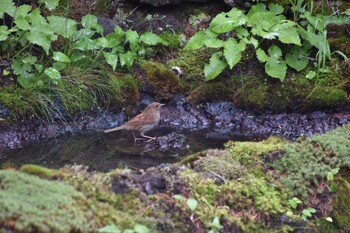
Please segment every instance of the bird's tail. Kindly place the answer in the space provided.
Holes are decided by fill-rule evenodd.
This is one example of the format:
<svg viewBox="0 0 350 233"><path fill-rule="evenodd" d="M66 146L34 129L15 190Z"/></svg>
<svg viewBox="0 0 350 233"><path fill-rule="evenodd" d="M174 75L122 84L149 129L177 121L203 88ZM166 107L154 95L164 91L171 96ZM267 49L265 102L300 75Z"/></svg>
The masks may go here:
<svg viewBox="0 0 350 233"><path fill-rule="evenodd" d="M121 126L110 129L104 131L104 133L109 133L115 131L121 130L125 129L125 126L123 125Z"/></svg>

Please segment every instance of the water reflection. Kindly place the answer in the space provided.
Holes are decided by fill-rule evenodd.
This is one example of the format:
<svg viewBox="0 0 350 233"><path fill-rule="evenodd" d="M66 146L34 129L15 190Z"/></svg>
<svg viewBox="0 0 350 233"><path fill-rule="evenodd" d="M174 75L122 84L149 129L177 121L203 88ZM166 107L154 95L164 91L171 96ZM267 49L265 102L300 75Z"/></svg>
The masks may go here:
<svg viewBox="0 0 350 233"><path fill-rule="evenodd" d="M54 168L58 168L68 164L81 164L89 167L89 170L108 171L117 167L121 167L140 168L144 169L164 163L172 163L182 159L171 151L163 152L152 149L152 145L138 144L134 143L132 135L126 132L119 132L107 134L94 132L78 135L67 136L38 143L26 145L18 149L13 149L5 148L0 151L0 163L3 167L7 164L17 167L27 163L38 164L47 167ZM227 137L223 137L213 138L208 132L200 131L186 133L187 141L189 147L186 151L187 154L197 152L209 148L222 148L224 143L228 140ZM230 139L235 140L256 140L258 137L246 137L238 135L234 136L230 135ZM157 134L162 134L167 133L158 131Z"/></svg>

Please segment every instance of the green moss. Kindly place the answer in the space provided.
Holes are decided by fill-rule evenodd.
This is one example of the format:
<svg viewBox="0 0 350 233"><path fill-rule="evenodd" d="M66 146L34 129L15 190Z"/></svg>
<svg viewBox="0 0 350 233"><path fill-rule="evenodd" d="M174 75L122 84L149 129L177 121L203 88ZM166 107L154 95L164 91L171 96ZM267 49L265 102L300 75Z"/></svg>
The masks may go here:
<svg viewBox="0 0 350 233"><path fill-rule="evenodd" d="M201 84L191 92L188 98L192 103L197 104L205 102L207 102L225 100L230 100L232 96L232 91L228 86L221 82L206 82Z"/></svg>
<svg viewBox="0 0 350 233"><path fill-rule="evenodd" d="M185 92L186 86L185 82L172 71L167 68L163 65L159 63L151 62L143 62L142 67L146 73L148 84L151 90L156 96L157 99L163 100L167 100L177 95Z"/></svg>
<svg viewBox="0 0 350 233"><path fill-rule="evenodd" d="M181 34L172 33L165 31L158 35L162 38L162 39L168 43L168 47L173 49L181 46L181 41L183 37L183 35Z"/></svg>
<svg viewBox="0 0 350 233"><path fill-rule="evenodd" d="M321 87L317 88L309 95L308 100L312 106L317 107L329 108L343 105L347 103L348 94L347 93L342 87L334 86L332 87Z"/></svg>
<svg viewBox="0 0 350 233"><path fill-rule="evenodd" d="M313 187L317 187L321 180L326 182L325 178L332 169L342 167L350 167L350 139L348 136L350 133L350 125L346 125L322 135L314 135L311 137L301 141L299 143L287 144L285 146L285 155L272 163L272 167L276 170L277 174L282 175L281 182L290 190L291 190L294 196L300 196L306 204L308 201L308 194L314 192Z"/></svg>
<svg viewBox="0 0 350 233"><path fill-rule="evenodd" d="M241 78L240 76L241 83L235 82L235 91L233 99L237 106L246 109L250 109L256 112L263 112L267 110L274 112L297 111L310 111L343 106L348 103L348 95L345 89L347 82L344 78L338 62L331 67L331 72L330 72L321 77L317 80L309 80L305 78L306 71L298 73L290 73L288 78L282 83L269 79L264 80L264 77L259 77L245 76L243 73Z"/></svg>
<svg viewBox="0 0 350 233"><path fill-rule="evenodd" d="M57 182L47 181L34 176L23 174L19 172L6 170L0 171L0 185L1 189L0 196L0 227L3 229L13 230L17 232L89 232L92 223L89 219L92 217L81 204L84 200L84 195L77 191L71 186Z"/></svg>
<svg viewBox="0 0 350 233"><path fill-rule="evenodd" d="M335 198L332 203L333 210L331 215L334 217L335 223L338 227L338 229L342 229L345 233L346 232L350 231L350 201L349 197L350 193L350 182L349 184L350 179L348 178L339 178L336 180L337 188L337 194Z"/></svg>
<svg viewBox="0 0 350 233"><path fill-rule="evenodd" d="M213 53L213 49L200 49L195 52L191 51L184 50L180 52L176 58L167 62L167 66L170 67L175 66L180 67L184 74L191 82L192 86L197 86L203 78L204 76L204 70L205 64L209 62L209 59L212 53Z"/></svg>
<svg viewBox="0 0 350 233"><path fill-rule="evenodd" d="M288 140L276 137L269 137L268 139L258 142L235 142L231 141L226 144L227 149L233 158L238 161L243 165L249 168L254 168L259 167L262 163L263 156L275 151L279 151L284 150L286 144L290 143Z"/></svg>
<svg viewBox="0 0 350 233"><path fill-rule="evenodd" d="M59 175L59 172L56 170L46 168L38 165L30 164L24 164L26 165L22 165L20 169L21 172L29 174L38 176L42 178L50 179L54 177L55 176Z"/></svg>
<svg viewBox="0 0 350 233"><path fill-rule="evenodd" d="M226 150L211 149L207 151L206 157L201 158L195 162L194 170L205 174L209 177L219 180L221 182L226 180L224 179L236 179L244 175L246 171L242 165L236 160L235 161Z"/></svg>

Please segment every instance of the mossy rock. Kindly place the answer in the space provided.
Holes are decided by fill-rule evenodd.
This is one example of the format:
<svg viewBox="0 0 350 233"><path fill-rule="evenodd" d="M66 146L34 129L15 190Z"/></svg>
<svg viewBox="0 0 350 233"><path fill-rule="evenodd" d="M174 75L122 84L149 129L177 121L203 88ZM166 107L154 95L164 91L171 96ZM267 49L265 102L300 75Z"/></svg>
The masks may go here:
<svg viewBox="0 0 350 233"><path fill-rule="evenodd" d="M186 92L186 83L177 75L172 71L163 65L159 63L153 62L143 62L142 67L146 73L147 83L151 91L155 95L156 99L163 100L167 100L172 98L177 95Z"/></svg>
<svg viewBox="0 0 350 233"><path fill-rule="evenodd" d="M212 149L207 152L206 156L201 158L194 163L194 171L196 171L206 175L206 176L217 180L221 182L225 181L228 179L236 179L244 175L246 171L242 165L238 161L233 159L227 151L215 149Z"/></svg>
<svg viewBox="0 0 350 233"><path fill-rule="evenodd" d="M317 187L322 180L325 181L327 174L336 168L345 167L350 168L350 125L345 125L322 135L314 135L309 138L302 140L297 143L286 144L284 149L285 153L282 157L274 161L271 165L277 174L282 175L280 179L283 185L289 189L294 196L298 196L306 203L308 203L308 194L314 193L313 187Z"/></svg>
<svg viewBox="0 0 350 233"><path fill-rule="evenodd" d="M206 82L201 84L192 91L189 96L188 99L191 103L196 104L207 102L218 101L225 100L230 101L232 95L232 91L230 87L221 82Z"/></svg>
<svg viewBox="0 0 350 233"><path fill-rule="evenodd" d="M18 232L90 232L93 222L90 220L92 217L83 204L85 202L85 198L83 194L77 191L71 186L59 182L47 181L31 175L21 173L16 171L6 170L0 170L0 185L1 189L0 196L0 207L1 211L0 218L0 229Z"/></svg>
<svg viewBox="0 0 350 233"><path fill-rule="evenodd" d="M274 80L270 78L264 79L264 77L258 75L257 77L245 76L240 77L242 85L236 82L235 90L233 97L233 101L238 107L251 110L255 112L263 112L267 111L276 112L311 111L344 106L349 103L348 94L346 91L347 82L342 75L341 70L338 68L328 74L319 80L307 80L304 76L306 72L302 72L299 74L292 74L282 83L277 80Z"/></svg>
<svg viewBox="0 0 350 233"><path fill-rule="evenodd" d="M180 68L185 76L189 79L193 87L199 86L197 85L202 82L204 78L204 69L205 65L209 62L210 57L214 50L212 49L211 49L206 48L195 51L182 50L175 59L168 61L166 65L171 68L171 67L176 66Z"/></svg>
<svg viewBox="0 0 350 233"><path fill-rule="evenodd" d="M41 178L51 179L56 176L60 175L60 174L57 170L51 169L46 168L38 165L32 164L24 164L26 165L22 165L20 169L19 169L21 172L29 174L38 176Z"/></svg>
<svg viewBox="0 0 350 233"><path fill-rule="evenodd" d="M338 178L335 180L337 187L337 193L332 203L333 210L331 214L332 218L333 217L338 228L346 232L350 232L350 198L349 200L350 192L350 178L348 177L346 178Z"/></svg>

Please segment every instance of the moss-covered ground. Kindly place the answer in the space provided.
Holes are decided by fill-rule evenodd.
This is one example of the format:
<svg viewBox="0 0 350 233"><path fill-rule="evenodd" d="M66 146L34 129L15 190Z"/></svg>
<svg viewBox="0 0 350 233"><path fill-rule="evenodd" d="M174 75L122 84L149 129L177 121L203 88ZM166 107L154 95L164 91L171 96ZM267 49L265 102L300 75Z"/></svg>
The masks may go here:
<svg viewBox="0 0 350 233"><path fill-rule="evenodd" d="M25 165L19 171L11 170L0 170L0 228L4 231L29 232L93 232L102 228L106 230L110 229L129 230L142 229L154 232L291 232L301 228L311 232L345 232L350 229L349 224L348 195L350 188L347 172L350 168L350 124L321 135L315 135L309 138L301 138L294 142L274 137L258 142L228 142L225 149L214 149L208 150L178 164L151 168L145 171L113 170L107 173L90 172L82 166L65 167L58 170L52 170L33 165ZM308 214L312 207L315 213Z"/></svg>

